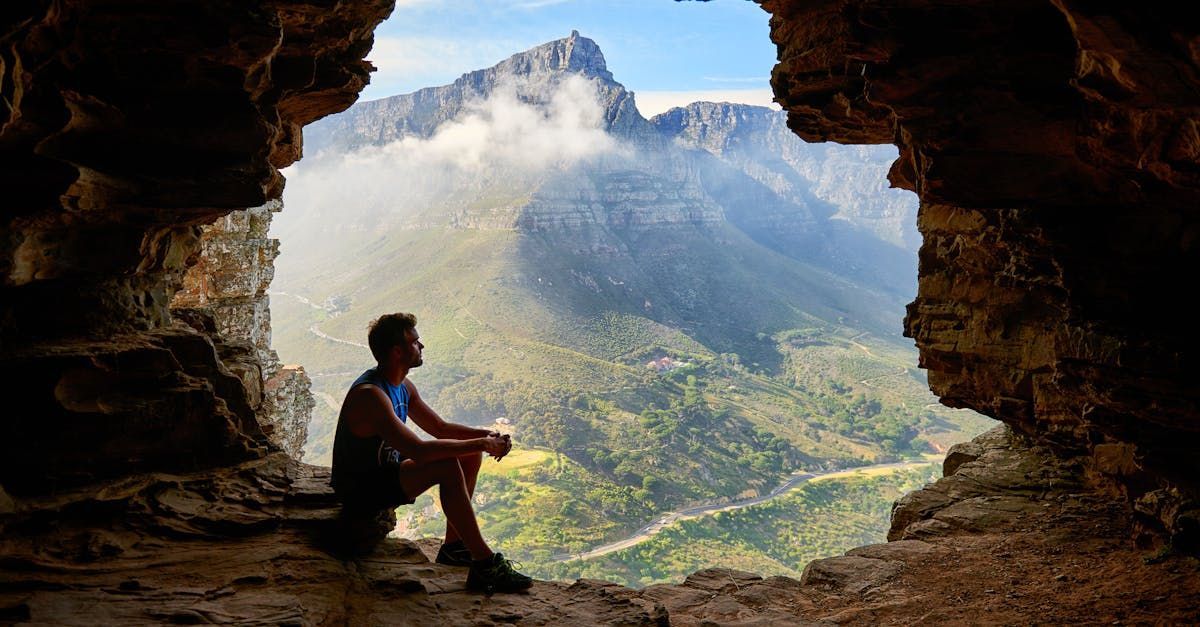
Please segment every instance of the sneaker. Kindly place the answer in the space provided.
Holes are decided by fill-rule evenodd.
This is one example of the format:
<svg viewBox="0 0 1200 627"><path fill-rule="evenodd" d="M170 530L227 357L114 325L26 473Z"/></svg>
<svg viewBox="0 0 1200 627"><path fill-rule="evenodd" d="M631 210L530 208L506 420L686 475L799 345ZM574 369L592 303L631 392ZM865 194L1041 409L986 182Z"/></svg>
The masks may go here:
<svg viewBox="0 0 1200 627"><path fill-rule="evenodd" d="M495 553L490 560L479 562L472 562L466 584L467 589L479 590L489 594L495 592L513 592L529 588L532 584L533 579L516 571L512 562L506 559L499 553Z"/></svg>
<svg viewBox="0 0 1200 627"><path fill-rule="evenodd" d="M469 551L461 540L441 545L435 561L440 564L459 567L471 565L473 561Z"/></svg>

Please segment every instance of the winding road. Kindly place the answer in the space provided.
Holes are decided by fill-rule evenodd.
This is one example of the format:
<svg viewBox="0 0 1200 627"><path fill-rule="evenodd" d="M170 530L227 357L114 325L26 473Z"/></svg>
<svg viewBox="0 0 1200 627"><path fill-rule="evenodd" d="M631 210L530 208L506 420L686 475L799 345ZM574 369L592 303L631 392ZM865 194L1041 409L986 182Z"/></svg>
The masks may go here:
<svg viewBox="0 0 1200 627"><path fill-rule="evenodd" d="M913 468L934 463L934 460L927 460L897 462L858 467L821 473L795 473L784 483L762 496L731 502L690 507L665 514L639 529L631 535L621 540L603 545L582 553L560 554L553 556L552 561L559 562L589 559L634 546L648 539L670 525L683 520L692 519L719 512L736 510L759 504L777 497L798 485L818 479L822 479L853 476L863 471L882 470L899 470Z"/></svg>

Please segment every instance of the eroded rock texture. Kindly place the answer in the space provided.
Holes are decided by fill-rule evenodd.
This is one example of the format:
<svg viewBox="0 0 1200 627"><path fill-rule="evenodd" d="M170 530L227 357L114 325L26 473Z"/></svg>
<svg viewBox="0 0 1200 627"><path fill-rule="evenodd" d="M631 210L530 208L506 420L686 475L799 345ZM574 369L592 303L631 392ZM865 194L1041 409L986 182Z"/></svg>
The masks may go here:
<svg viewBox="0 0 1200 627"><path fill-rule="evenodd" d="M254 379L226 366L209 338L171 320L168 302L201 248L201 226L233 210L259 206L279 196L284 181L277 170L299 158L301 126L350 105L367 80L373 28L390 12L392 2L190 1L184 2L45 0L7 6L0 18L0 186L5 192L0 257L0 373L7 401L0 427L0 484L8 494L37 494L99 477L157 468L187 469L261 455L265 442L253 416Z"/></svg>
<svg viewBox="0 0 1200 627"><path fill-rule="evenodd" d="M519 623L529 625L666 625L667 617L661 605L617 584L585 580L573 584L538 582L528 594L486 596L465 591L466 570L437 565L409 541L382 538L395 523L394 516L377 519L344 517L328 484L328 470L300 464L278 452L263 458L219 469L184 475L144 474L50 497L25 500L20 511L0 520L0 548L7 569L0 574L0 621L58 625L219 623L274 625L486 625Z"/></svg>
<svg viewBox="0 0 1200 627"><path fill-rule="evenodd" d="M212 334L227 366L244 381L260 426L269 440L296 459L301 459L309 421L315 402L311 392L311 383L301 365L282 366L275 351L271 349L271 322L267 290L274 275L274 260L278 253L279 242L267 236L272 214L282 209L281 201L273 200L262 206L231 213L201 228L201 249L196 262L185 275L182 288L174 294L171 304L175 317L189 319L197 329Z"/></svg>
<svg viewBox="0 0 1200 627"><path fill-rule="evenodd" d="M45 0L6 7L0 22L0 178L5 194L0 257L0 373L6 404L0 427L0 621L64 624L193 622L298 623L627 624L965 622L1195 622L1200 601L1196 560L1167 552L1149 559L1129 546L1131 509L1175 532L1179 543L1196 522L1197 389L1192 315L1179 301L1197 262L1200 132L1197 128L1197 27L1182 8L1067 1L916 3L766 1L781 54L773 81L794 129L806 138L900 145L892 181L922 196L921 287L907 322L935 390L951 405L976 407L1013 425L954 451L944 480L903 500L894 514L893 541L813 563L800 582L717 569L639 592L600 582L538 583L529 596L464 594L461 572L431 565L417 546L389 540L365 554L391 520L346 518L333 501L322 471L269 451L253 409L274 393L254 339L224 338L217 315L194 307L173 322L168 303L202 250L202 224L279 197L281 168L299 157L301 125L349 105L365 82L371 29L390 11L390 3ZM1086 472L1128 492L1133 506L1088 490Z"/></svg>
<svg viewBox="0 0 1200 627"><path fill-rule="evenodd" d="M916 340L933 389L947 405L971 408L1000 419L1066 455L1085 454L1095 478L1121 489L1174 533L1195 533L1200 471L1195 453L1200 442L1200 391L1195 316L1181 304L1200 262L1200 27L1177 8L1068 0L964 3L794 2L765 0L781 59L772 76L776 94L789 113L789 126L807 140L898 144L901 153L889 176L893 184L916 192L922 201L918 225L923 235L918 298L909 308L905 332Z"/></svg>

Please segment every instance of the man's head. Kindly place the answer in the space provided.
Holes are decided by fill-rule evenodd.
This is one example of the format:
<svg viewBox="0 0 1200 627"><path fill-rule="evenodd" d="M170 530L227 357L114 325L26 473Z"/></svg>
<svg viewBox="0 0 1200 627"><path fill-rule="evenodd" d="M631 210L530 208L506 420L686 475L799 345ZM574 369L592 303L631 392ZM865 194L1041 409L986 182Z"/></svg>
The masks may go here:
<svg viewBox="0 0 1200 627"><path fill-rule="evenodd" d="M416 318L412 313L394 313L381 316L370 324L368 335L368 343L373 355L380 365L399 363L410 368L417 367L423 363L422 353L423 345L415 328Z"/></svg>

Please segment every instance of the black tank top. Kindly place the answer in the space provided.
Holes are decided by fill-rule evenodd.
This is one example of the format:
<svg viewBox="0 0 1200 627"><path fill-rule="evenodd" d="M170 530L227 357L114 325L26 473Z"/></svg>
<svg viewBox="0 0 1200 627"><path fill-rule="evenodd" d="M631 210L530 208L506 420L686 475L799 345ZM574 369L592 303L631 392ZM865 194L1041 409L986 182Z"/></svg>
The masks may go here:
<svg viewBox="0 0 1200 627"><path fill-rule="evenodd" d="M332 460L331 484L337 492L340 484L353 485L359 482L362 477L371 475L388 466L399 464L404 458L379 436L359 437L352 432L343 415L339 415L335 436ZM409 391L405 385L393 385L377 372L375 367L365 372L351 385L351 389L364 384L374 385L384 391L392 403L395 413L402 422L406 422L409 399Z"/></svg>

